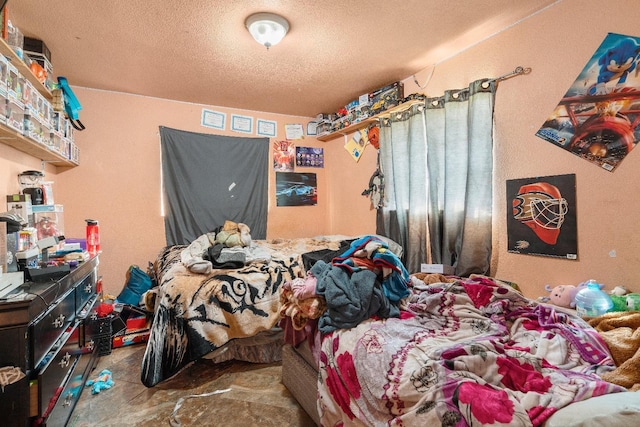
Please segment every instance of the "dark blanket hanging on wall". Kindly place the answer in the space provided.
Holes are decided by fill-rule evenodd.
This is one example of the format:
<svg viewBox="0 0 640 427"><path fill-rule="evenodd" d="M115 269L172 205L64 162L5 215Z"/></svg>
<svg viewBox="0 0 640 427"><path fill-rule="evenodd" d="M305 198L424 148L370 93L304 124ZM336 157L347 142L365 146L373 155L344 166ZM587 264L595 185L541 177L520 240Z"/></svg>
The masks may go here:
<svg viewBox="0 0 640 427"><path fill-rule="evenodd" d="M226 220L245 223L250 227L252 239L266 239L268 192L269 138L230 137L177 130L160 126L162 164L162 172L165 200L165 230L167 245L188 244L203 234L223 225Z"/></svg>

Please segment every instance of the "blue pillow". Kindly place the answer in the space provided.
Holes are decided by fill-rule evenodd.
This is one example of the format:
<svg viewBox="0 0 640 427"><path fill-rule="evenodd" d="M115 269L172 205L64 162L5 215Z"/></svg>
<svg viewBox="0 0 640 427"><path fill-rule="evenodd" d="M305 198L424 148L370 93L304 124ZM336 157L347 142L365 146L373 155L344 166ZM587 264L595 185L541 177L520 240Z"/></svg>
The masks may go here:
<svg viewBox="0 0 640 427"><path fill-rule="evenodd" d="M152 285L152 280L148 274L135 265L131 265L127 273L127 280L125 284L125 287L117 297L118 302L135 306L139 306L141 297L144 293L150 289Z"/></svg>

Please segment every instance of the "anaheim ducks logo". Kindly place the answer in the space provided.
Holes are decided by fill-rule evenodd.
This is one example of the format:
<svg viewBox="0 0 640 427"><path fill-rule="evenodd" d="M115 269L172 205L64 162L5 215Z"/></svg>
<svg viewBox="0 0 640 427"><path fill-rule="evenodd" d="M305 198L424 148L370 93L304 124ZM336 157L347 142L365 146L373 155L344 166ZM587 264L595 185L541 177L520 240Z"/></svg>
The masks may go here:
<svg viewBox="0 0 640 427"><path fill-rule="evenodd" d="M558 236L568 210L567 201L562 197L558 188L548 183L542 182L521 186L517 195L513 200L513 218L519 221L530 227L539 238L546 243L554 245L557 241Z"/></svg>

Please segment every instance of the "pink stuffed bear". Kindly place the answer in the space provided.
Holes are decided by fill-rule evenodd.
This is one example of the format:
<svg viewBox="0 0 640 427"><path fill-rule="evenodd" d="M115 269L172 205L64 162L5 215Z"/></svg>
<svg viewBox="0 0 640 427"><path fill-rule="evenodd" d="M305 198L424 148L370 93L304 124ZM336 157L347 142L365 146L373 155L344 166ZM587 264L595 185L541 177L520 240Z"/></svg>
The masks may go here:
<svg viewBox="0 0 640 427"><path fill-rule="evenodd" d="M560 307L573 308L576 306L575 297L578 292L587 285L584 283L580 283L577 287L573 285L559 285L552 288L548 284L544 287L549 293L549 302Z"/></svg>

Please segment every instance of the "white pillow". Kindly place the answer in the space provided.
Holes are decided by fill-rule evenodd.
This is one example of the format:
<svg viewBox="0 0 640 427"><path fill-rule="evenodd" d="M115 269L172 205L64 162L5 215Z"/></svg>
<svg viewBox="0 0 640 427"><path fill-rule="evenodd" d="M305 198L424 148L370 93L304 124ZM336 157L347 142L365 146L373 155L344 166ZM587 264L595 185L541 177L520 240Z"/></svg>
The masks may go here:
<svg viewBox="0 0 640 427"><path fill-rule="evenodd" d="M612 427L625 427L640 426L640 392L621 392L591 398L587 400L573 403L561 409L551 416L543 425L543 427L599 427L603 426Z"/></svg>

